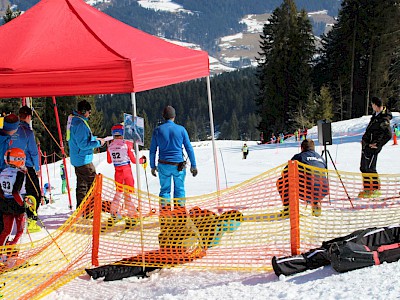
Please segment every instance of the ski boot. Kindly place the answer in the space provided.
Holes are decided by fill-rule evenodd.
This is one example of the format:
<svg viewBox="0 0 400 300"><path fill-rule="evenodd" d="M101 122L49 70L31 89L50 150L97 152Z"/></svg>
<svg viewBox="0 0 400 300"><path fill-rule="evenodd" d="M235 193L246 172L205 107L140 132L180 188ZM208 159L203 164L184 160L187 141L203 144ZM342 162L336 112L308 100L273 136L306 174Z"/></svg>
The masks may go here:
<svg viewBox="0 0 400 300"><path fill-rule="evenodd" d="M28 224L27 229L29 233L41 232L41 228L38 224L37 226L37 220L32 219L28 219Z"/></svg>
<svg viewBox="0 0 400 300"><path fill-rule="evenodd" d="M103 233L107 231L115 225L119 220L114 216L112 216L108 218L104 225L102 225L101 230L102 234Z"/></svg>

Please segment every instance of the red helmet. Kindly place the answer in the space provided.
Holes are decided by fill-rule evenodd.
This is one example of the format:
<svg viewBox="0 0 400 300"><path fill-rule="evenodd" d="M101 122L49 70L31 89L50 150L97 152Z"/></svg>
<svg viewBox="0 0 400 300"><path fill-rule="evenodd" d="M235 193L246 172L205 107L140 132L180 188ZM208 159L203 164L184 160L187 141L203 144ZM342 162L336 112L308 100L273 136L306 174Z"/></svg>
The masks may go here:
<svg viewBox="0 0 400 300"><path fill-rule="evenodd" d="M111 129L111 132L113 136L115 136L119 135L123 136L124 132L124 128L123 125L119 124L114 125Z"/></svg>
<svg viewBox="0 0 400 300"><path fill-rule="evenodd" d="M11 148L5 152L4 159L7 164L15 167L19 168L25 165L25 162L26 156L23 150L19 148Z"/></svg>

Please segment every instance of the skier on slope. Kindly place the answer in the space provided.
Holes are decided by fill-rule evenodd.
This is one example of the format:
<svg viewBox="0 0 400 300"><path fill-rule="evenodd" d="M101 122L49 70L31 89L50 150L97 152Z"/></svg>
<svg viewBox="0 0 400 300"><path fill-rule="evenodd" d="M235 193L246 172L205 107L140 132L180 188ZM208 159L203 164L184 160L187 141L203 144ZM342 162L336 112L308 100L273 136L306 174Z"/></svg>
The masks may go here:
<svg viewBox="0 0 400 300"><path fill-rule="evenodd" d="M107 148L107 163L114 163L115 173L114 179L118 183L115 196L110 207L110 212L112 217L107 220L106 228L114 225L117 220L117 215L122 215L122 207L125 201L125 207L127 210L127 218L125 219L126 229L128 229L136 225L136 211L132 200L128 192L132 193L134 188L134 179L132 174L131 163L136 163L136 159L133 150L133 143L123 139L124 129L121 124L117 124L112 127L111 132L114 139ZM140 164L144 164L148 161L144 155L139 160ZM132 188L124 191L123 184Z"/></svg>
<svg viewBox="0 0 400 300"><path fill-rule="evenodd" d="M4 246L12 230L14 222L16 222L17 230L15 237L12 241L7 242L8 245L12 245L17 244L23 233L25 227L26 219L24 203L24 200L20 193L25 181L26 172L27 172L25 165L25 154L23 150L19 148L12 148L7 150L4 157L7 166L0 174L0 210L3 216L4 228L0 235L0 246Z"/></svg>

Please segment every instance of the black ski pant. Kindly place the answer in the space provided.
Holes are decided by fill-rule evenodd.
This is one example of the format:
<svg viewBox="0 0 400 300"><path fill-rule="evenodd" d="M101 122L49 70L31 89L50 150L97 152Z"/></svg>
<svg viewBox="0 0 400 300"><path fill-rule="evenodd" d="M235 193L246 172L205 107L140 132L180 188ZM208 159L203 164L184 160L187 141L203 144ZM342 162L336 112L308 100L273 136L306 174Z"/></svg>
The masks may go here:
<svg viewBox="0 0 400 300"><path fill-rule="evenodd" d="M362 151L361 158L360 166L360 170L363 174L363 186L365 191L370 190L376 190L380 189L380 181L377 172L376 168L378 155L380 150L371 148L367 146L365 146ZM377 175L366 175L363 173L374 173Z"/></svg>
<svg viewBox="0 0 400 300"><path fill-rule="evenodd" d="M78 208L81 203L89 190L94 180L96 175L96 171L94 166L92 162L83 166L75 167L76 181L76 208Z"/></svg>

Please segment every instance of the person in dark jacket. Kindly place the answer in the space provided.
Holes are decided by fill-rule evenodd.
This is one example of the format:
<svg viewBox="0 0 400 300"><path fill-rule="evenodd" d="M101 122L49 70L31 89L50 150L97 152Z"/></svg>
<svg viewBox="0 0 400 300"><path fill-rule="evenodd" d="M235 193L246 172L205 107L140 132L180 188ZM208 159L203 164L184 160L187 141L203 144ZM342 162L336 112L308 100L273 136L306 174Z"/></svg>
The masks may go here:
<svg viewBox="0 0 400 300"><path fill-rule="evenodd" d="M321 216L321 201L329 192L328 180L327 180L325 171L304 168L303 166L299 166L299 179L300 177L299 185L300 189L299 193L304 197L306 201L311 202L313 216ZM305 139L301 144L301 152L293 156L291 160L296 160L304 164L322 169L326 169L327 165L325 161L315 150L315 145L313 140L309 139ZM282 214L283 215L288 215L289 207L288 177L287 172L287 166L286 166L276 184L283 203L284 208Z"/></svg>
<svg viewBox="0 0 400 300"><path fill-rule="evenodd" d="M198 173L194 152L186 129L182 126L174 123L176 114L175 109L171 106L166 106L163 111L163 117L166 122L155 128L152 137L150 149L150 164L152 176L156 176L156 170L159 174L160 187L161 186L159 195L161 199L160 208L169 210L171 207L171 182L173 179L174 185L174 198L177 199L177 205L181 207L185 207L185 189L184 185L186 174L185 163L182 146L184 146L191 163L190 171L194 178ZM158 167L155 161L157 150L158 152Z"/></svg>
<svg viewBox="0 0 400 300"><path fill-rule="evenodd" d="M377 97L372 97L371 101L372 105L373 113L370 121L362 138L362 149L360 166L360 170L363 174L363 190L359 193L358 197L363 198L373 198L381 196L380 189L380 180L376 168L378 155L382 149L382 147L392 138L390 123L392 116L391 112L387 108L383 106L383 100Z"/></svg>

